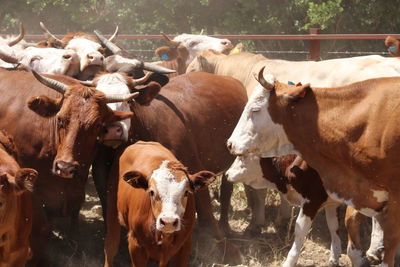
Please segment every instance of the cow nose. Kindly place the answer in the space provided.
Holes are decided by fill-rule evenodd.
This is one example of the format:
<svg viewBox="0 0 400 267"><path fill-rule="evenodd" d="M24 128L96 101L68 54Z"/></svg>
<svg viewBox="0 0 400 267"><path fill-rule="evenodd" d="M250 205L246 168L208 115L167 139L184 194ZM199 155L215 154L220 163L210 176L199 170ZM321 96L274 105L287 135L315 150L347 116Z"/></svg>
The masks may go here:
<svg viewBox="0 0 400 267"><path fill-rule="evenodd" d="M55 163L55 173L60 176L64 178L72 178L74 174L78 169L79 165L75 162L68 162L60 160Z"/></svg>
<svg viewBox="0 0 400 267"><path fill-rule="evenodd" d="M173 217L165 217L167 216L160 218L160 225L167 231L172 231L176 230L179 226L179 218Z"/></svg>
<svg viewBox="0 0 400 267"><path fill-rule="evenodd" d="M94 65L99 65L103 64L104 56L98 53L91 53L87 54L87 59L88 57L89 64Z"/></svg>

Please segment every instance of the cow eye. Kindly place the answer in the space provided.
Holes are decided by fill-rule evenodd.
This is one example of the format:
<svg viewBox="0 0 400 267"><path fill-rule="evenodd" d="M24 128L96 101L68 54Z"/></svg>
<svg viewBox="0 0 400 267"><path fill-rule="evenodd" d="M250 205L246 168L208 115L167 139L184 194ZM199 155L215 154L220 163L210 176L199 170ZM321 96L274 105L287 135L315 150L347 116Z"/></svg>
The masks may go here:
<svg viewBox="0 0 400 267"><path fill-rule="evenodd" d="M153 190L150 190L149 193L151 197L154 197L154 193L155 194Z"/></svg>
<svg viewBox="0 0 400 267"><path fill-rule="evenodd" d="M63 118L59 117L57 117L57 124L59 128L65 128L65 120Z"/></svg>
<svg viewBox="0 0 400 267"><path fill-rule="evenodd" d="M258 112L262 109L259 107L252 107L251 110L253 112Z"/></svg>
<svg viewBox="0 0 400 267"><path fill-rule="evenodd" d="M186 189L184 196L187 197L188 197L190 192L187 190Z"/></svg>

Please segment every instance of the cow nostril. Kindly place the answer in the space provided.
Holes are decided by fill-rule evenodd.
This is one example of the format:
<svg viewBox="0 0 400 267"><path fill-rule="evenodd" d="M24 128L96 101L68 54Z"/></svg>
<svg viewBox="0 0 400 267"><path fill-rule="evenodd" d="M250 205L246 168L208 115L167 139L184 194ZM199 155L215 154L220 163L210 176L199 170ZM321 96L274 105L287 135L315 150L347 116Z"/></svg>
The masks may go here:
<svg viewBox="0 0 400 267"><path fill-rule="evenodd" d="M160 224L164 226L165 226L165 222L161 219L160 220Z"/></svg>
<svg viewBox="0 0 400 267"><path fill-rule="evenodd" d="M231 142L227 142L227 146L228 150L231 150L232 148L232 143Z"/></svg>
<svg viewBox="0 0 400 267"><path fill-rule="evenodd" d="M173 226L176 227L178 226L178 219L175 219L174 223L173 221Z"/></svg>
<svg viewBox="0 0 400 267"><path fill-rule="evenodd" d="M226 41L222 41L221 44L223 45L227 45L229 43Z"/></svg>
<svg viewBox="0 0 400 267"><path fill-rule="evenodd" d="M89 55L86 56L90 59L93 59L93 56Z"/></svg>
<svg viewBox="0 0 400 267"><path fill-rule="evenodd" d="M66 59L70 59L72 56L67 54L62 56L64 57L62 58Z"/></svg>

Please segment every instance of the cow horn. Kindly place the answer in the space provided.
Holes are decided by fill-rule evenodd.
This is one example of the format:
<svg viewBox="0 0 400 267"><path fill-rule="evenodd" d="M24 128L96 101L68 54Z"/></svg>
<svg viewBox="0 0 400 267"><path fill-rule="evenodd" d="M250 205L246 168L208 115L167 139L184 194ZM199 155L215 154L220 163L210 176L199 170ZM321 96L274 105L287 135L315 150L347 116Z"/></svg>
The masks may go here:
<svg viewBox="0 0 400 267"><path fill-rule="evenodd" d="M62 40L59 39L48 30L43 23L44 22L40 22L40 26L44 32L45 36L46 36L46 38L50 39L50 41L55 43L55 45L60 46L61 46L62 48L63 44Z"/></svg>
<svg viewBox="0 0 400 267"><path fill-rule="evenodd" d="M108 41L113 42L116 37L118 36L119 28L117 24L114 34L108 39Z"/></svg>
<svg viewBox="0 0 400 267"><path fill-rule="evenodd" d="M161 66L146 62L144 62L143 65L143 69L148 71L155 72L161 74L167 74L176 73L176 71L174 70L169 69Z"/></svg>
<svg viewBox="0 0 400 267"><path fill-rule="evenodd" d="M19 62L18 58L14 57L15 56L10 55L4 51L0 49L0 59L8 63L14 64L18 64Z"/></svg>
<svg viewBox="0 0 400 267"><path fill-rule="evenodd" d="M132 79L132 82L133 86L139 85L144 83L148 80L152 73L151 72L147 72L144 77L137 79Z"/></svg>
<svg viewBox="0 0 400 267"><path fill-rule="evenodd" d="M22 22L21 22L19 26L20 33L19 34L15 39L8 42L8 46L13 46L19 42L24 38L25 32Z"/></svg>
<svg viewBox="0 0 400 267"><path fill-rule="evenodd" d="M107 94L106 97L106 103L107 103L126 102L132 99L137 97L140 93L138 92L133 92L135 93L127 94Z"/></svg>
<svg viewBox="0 0 400 267"><path fill-rule="evenodd" d="M95 85L93 81L89 80L85 81L80 81L79 80L80 84L90 87L94 87Z"/></svg>
<svg viewBox="0 0 400 267"><path fill-rule="evenodd" d="M113 54L117 54L121 53L122 49L120 48L109 40L107 39L101 34L97 31L95 30L94 32L96 36L103 46L107 47Z"/></svg>
<svg viewBox="0 0 400 267"><path fill-rule="evenodd" d="M169 43L171 45L176 47L180 45L180 42L178 42L171 40L168 36L163 33L160 34L163 36L167 43Z"/></svg>
<svg viewBox="0 0 400 267"><path fill-rule="evenodd" d="M68 86L56 80L46 77L43 76L37 73L36 71L32 70L32 72L36 79L43 84L57 91L62 94L64 94L68 88Z"/></svg>
<svg viewBox="0 0 400 267"><path fill-rule="evenodd" d="M274 83L269 82L265 80L263 73L265 68L265 66L263 66L259 72L258 74L258 78L255 77L256 79L264 88L268 90L272 90L274 87Z"/></svg>

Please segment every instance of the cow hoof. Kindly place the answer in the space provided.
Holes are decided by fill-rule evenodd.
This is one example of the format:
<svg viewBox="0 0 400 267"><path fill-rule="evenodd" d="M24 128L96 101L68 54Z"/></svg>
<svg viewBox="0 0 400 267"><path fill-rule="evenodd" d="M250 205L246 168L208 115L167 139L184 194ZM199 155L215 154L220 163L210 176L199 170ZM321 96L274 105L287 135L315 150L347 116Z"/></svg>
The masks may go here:
<svg viewBox="0 0 400 267"><path fill-rule="evenodd" d="M244 261L243 255L241 253L238 247L231 243L228 239L225 238L216 242L218 242L218 247L220 251L221 255L224 255L222 260L224 264L235 265L241 265Z"/></svg>
<svg viewBox="0 0 400 267"><path fill-rule="evenodd" d="M378 251L372 252L367 251L366 254L367 259L370 265L378 265L382 263L383 253L383 248L381 249L376 250Z"/></svg>

